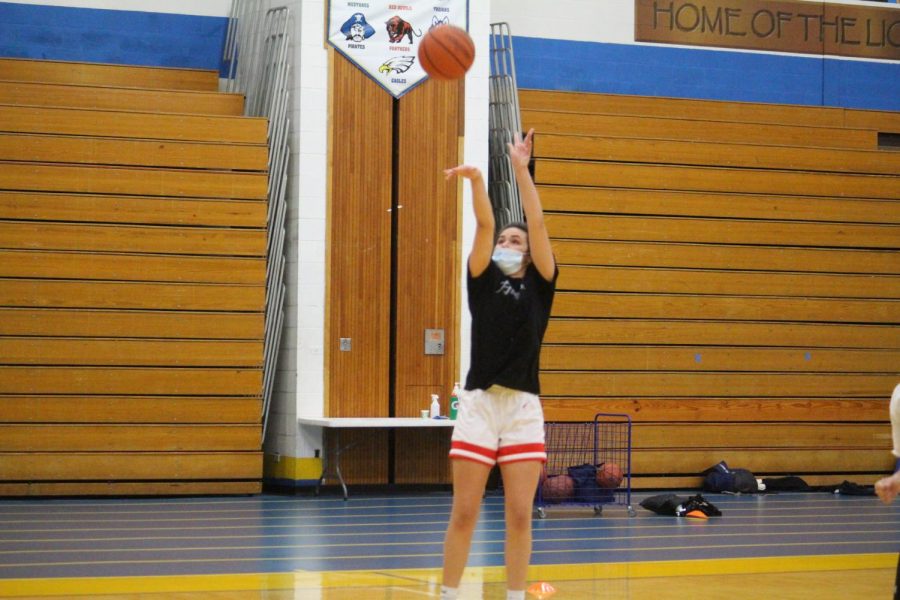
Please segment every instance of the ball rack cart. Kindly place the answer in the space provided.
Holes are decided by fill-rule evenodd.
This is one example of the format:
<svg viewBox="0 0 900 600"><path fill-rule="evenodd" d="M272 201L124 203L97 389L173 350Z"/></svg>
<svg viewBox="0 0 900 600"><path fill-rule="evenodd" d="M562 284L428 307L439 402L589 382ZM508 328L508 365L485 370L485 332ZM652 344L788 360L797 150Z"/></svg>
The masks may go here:
<svg viewBox="0 0 900 600"><path fill-rule="evenodd" d="M616 504L625 506L629 516L634 517L636 513L631 503L631 419L628 414L597 413L592 422L545 422L545 445L547 454L546 477L570 474L570 468L589 465L597 469L604 463L614 463L620 467L623 475L621 483L615 488L603 488L588 485L576 487L574 498L551 503L543 498L542 486L538 486L535 498L535 507L538 517L542 519L546 517L546 509L551 506L591 506L597 515L601 514L605 505Z"/></svg>

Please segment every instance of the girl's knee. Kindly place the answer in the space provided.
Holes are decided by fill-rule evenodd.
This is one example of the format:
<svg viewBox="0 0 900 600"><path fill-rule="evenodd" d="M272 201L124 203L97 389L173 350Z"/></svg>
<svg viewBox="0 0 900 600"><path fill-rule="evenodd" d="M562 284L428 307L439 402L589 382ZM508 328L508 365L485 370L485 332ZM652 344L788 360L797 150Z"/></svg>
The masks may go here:
<svg viewBox="0 0 900 600"><path fill-rule="evenodd" d="M463 529L474 529L479 516L479 505L471 506L467 504L454 505L451 515L450 522L451 527Z"/></svg>
<svg viewBox="0 0 900 600"><path fill-rule="evenodd" d="M507 507L506 512L506 525L508 529L519 531L530 531L532 523L532 509L530 505L527 508L523 507Z"/></svg>

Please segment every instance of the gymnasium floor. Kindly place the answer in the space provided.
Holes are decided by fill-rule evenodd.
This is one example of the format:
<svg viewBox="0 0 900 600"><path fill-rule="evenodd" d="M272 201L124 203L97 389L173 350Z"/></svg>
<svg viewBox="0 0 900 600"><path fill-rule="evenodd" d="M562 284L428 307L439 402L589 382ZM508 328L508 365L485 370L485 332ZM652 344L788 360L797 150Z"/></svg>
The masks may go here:
<svg viewBox="0 0 900 600"><path fill-rule="evenodd" d="M272 495L202 498L0 500L0 597L69 597L162 599L299 599L306 600L419 599L437 596L443 536L452 498L446 493L384 496L354 495L350 498ZM900 541L900 503L885 507L873 497L846 497L823 493L750 496L705 495L725 514L706 522L655 515L637 506L646 493L631 498L638 515L630 519L622 506L608 506L599 517L586 507L548 508L546 520L535 519L531 580L548 582L556 588L553 600L576 599L761 598L864 598L869 600L890 599ZM486 496L461 594L461 598L504 599L502 497Z"/></svg>

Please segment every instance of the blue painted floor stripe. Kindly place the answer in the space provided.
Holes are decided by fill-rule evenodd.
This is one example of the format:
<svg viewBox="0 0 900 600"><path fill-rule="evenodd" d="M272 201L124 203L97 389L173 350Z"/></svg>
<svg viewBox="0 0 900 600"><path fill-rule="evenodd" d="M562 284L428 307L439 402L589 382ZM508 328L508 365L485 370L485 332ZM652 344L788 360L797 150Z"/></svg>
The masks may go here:
<svg viewBox="0 0 900 600"><path fill-rule="evenodd" d="M361 496L350 499L265 496L248 498L113 500L0 501L0 579L36 578L275 573L322 571L439 568L441 560L443 536L452 501L447 493L418 496ZM762 496L707 495L725 516L700 522L656 515L638 508L638 516L630 519L619 506L606 507L602 516L594 516L590 509L569 506L548 508L548 519L534 520L534 565L608 563L811 555L819 556L897 552L900 548L900 506L884 506L872 497L837 497L825 494L782 494ZM491 496L485 499L470 558L470 566L496 567L503 564L503 510L501 497ZM633 498L635 507L646 494Z"/></svg>

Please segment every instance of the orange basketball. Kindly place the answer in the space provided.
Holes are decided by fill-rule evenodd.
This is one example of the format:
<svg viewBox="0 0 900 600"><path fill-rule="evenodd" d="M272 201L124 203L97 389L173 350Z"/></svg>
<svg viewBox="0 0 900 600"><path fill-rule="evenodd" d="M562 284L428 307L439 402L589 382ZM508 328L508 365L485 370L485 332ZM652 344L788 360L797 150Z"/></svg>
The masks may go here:
<svg viewBox="0 0 900 600"><path fill-rule="evenodd" d="M620 486L624 477L621 469L617 464L610 462L605 462L597 470L596 479L598 484L601 488L614 489Z"/></svg>
<svg viewBox="0 0 900 600"><path fill-rule="evenodd" d="M422 67L430 77L440 80L455 80L464 76L474 61L475 51L474 43L466 31L453 25L439 25L427 32L420 42L418 50L418 57Z"/></svg>
<svg viewBox="0 0 900 600"><path fill-rule="evenodd" d="M542 500L547 503L561 503L573 497L575 490L575 483L573 478L565 474L549 477L542 483Z"/></svg>

